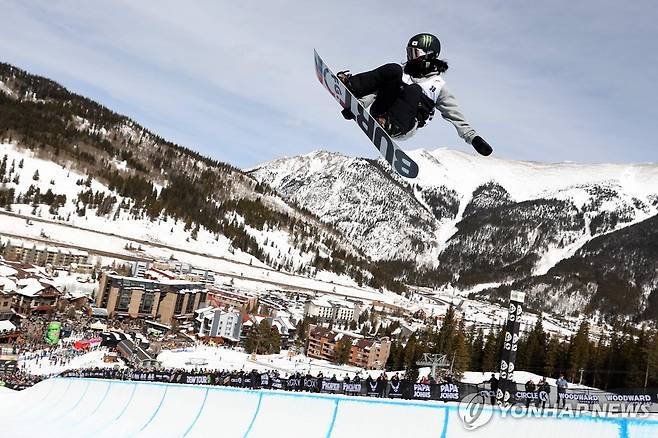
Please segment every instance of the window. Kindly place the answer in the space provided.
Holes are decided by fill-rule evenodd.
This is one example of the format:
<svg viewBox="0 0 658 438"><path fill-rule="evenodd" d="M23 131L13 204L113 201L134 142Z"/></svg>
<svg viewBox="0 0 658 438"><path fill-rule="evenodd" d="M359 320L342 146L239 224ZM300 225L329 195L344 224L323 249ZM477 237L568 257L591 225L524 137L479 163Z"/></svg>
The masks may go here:
<svg viewBox="0 0 658 438"><path fill-rule="evenodd" d="M180 314L182 310L183 305L183 301L185 294L179 293L178 292L176 299L175 311L173 312L176 314Z"/></svg>
<svg viewBox="0 0 658 438"><path fill-rule="evenodd" d="M186 313L192 313L194 308L194 304L196 296L197 295L193 293L192 293L185 294L188 296L188 300L186 308Z"/></svg>
<svg viewBox="0 0 658 438"><path fill-rule="evenodd" d="M154 293L150 291L148 291L143 294L141 299L139 312L142 313L150 313L152 310L152 308L154 300Z"/></svg>
<svg viewBox="0 0 658 438"><path fill-rule="evenodd" d="M111 288L112 284L111 281L106 281L106 286L102 294L101 305L99 306L106 309L107 305Z"/></svg>
<svg viewBox="0 0 658 438"><path fill-rule="evenodd" d="M117 311L128 311L130 304L130 303L132 296L132 291L130 290L122 290L120 293L116 308Z"/></svg>

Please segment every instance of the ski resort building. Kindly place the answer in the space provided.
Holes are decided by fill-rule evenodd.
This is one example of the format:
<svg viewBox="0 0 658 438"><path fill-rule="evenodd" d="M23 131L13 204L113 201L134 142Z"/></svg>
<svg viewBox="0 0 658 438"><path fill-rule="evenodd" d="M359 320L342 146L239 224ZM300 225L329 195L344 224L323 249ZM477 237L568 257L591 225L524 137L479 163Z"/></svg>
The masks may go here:
<svg viewBox="0 0 658 438"><path fill-rule="evenodd" d="M384 369L387 360L390 353L391 341L385 337L378 340L358 338L342 333L338 333L324 327L319 326L315 326L310 329L308 340L306 353L308 357L327 360L333 362L336 356L335 351L336 346L341 339L346 336L350 337L352 344L348 363L365 369Z"/></svg>
<svg viewBox="0 0 658 438"><path fill-rule="evenodd" d="M133 264L132 269L132 276L149 278L153 272L162 274L166 276L171 276L171 278L181 279L194 282L200 282L206 285L211 285L215 283L215 275L212 271L196 268L189 264L174 260L168 260L164 261L138 261Z"/></svg>
<svg viewBox="0 0 658 438"><path fill-rule="evenodd" d="M12 310L12 304L14 293L11 291L3 291L3 284L0 284L0 321L9 319L13 315Z"/></svg>
<svg viewBox="0 0 658 438"><path fill-rule="evenodd" d="M384 369L390 353L391 343L387 337L384 337L378 340L370 339L359 339L354 341L351 349L350 364L367 369Z"/></svg>
<svg viewBox="0 0 658 438"><path fill-rule="evenodd" d="M348 322L358 318L359 308L357 303L326 296L306 301L304 309L304 315L308 317L314 317L320 322Z"/></svg>
<svg viewBox="0 0 658 438"><path fill-rule="evenodd" d="M16 314L26 316L35 313L49 313L55 311L62 295L60 291L42 269L29 264L2 260L0 264L0 319L7 319Z"/></svg>
<svg viewBox="0 0 658 438"><path fill-rule="evenodd" d="M208 301L209 305L217 307L232 307L244 312L255 307L258 301L258 297L254 295L224 288L211 287L208 291Z"/></svg>
<svg viewBox="0 0 658 438"><path fill-rule="evenodd" d="M54 247L50 246L31 244L22 241L8 240L4 253L4 256L7 260L12 261L40 266L52 265L54 267L60 267L67 268L74 264L83 265L87 265L89 260L89 254L85 251L69 248Z"/></svg>
<svg viewBox="0 0 658 438"><path fill-rule="evenodd" d="M242 328L242 319L240 313L234 310L224 310L210 306L199 309L195 311L195 329L199 337L205 337L216 338L220 337L228 341L236 343L240 340L240 336Z"/></svg>
<svg viewBox="0 0 658 438"><path fill-rule="evenodd" d="M195 316L193 312L206 303L207 295L207 290L202 283L192 282L181 280L154 280L132 277L126 277L104 273L101 277L96 303L97 307L107 309L109 317L120 316L125 316L133 318L143 317L157 319L160 323L169 324L175 320L192 320Z"/></svg>

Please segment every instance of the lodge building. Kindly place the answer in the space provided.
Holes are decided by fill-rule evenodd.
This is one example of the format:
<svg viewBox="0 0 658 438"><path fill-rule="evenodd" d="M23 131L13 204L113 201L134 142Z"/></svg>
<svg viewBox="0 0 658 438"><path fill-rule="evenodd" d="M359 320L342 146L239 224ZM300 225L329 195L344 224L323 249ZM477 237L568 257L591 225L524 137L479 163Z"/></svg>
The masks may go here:
<svg viewBox="0 0 658 438"><path fill-rule="evenodd" d="M133 277L127 277L104 273L101 278L98 293L96 297L96 307L107 309L108 317L124 316L135 318L145 317L143 318L155 319L164 324L170 324L175 320L182 321L194 319L194 311L206 303L207 291L203 283L180 280L155 280Z"/></svg>

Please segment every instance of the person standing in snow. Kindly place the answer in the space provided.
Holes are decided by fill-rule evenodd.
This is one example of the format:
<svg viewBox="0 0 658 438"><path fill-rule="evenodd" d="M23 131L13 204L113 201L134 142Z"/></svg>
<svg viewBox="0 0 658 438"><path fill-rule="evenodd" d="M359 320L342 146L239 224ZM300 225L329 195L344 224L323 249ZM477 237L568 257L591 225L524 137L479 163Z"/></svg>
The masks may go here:
<svg viewBox="0 0 658 438"><path fill-rule="evenodd" d="M425 33L412 36L407 45L407 62L402 65L391 63L383 65L371 71L353 75L348 70L337 73L337 77L366 107L370 106L370 113L393 139L403 140L409 138L420 128L426 125L433 117L437 108L442 117L454 125L460 137L470 144L482 155L487 156L491 154L493 149L475 130L466 120L461 112L454 96L447 88L442 75L448 68L447 62L438 58L441 48L440 40L432 34ZM348 108L341 112L346 119L350 120L355 117Z"/></svg>
<svg viewBox="0 0 658 438"><path fill-rule="evenodd" d="M496 405L496 395L498 388L499 382L494 373L491 373L491 376L489 380L483 383L489 383L490 387L490 401L492 405Z"/></svg>
<svg viewBox="0 0 658 438"><path fill-rule="evenodd" d="M543 377L539 384L538 388L541 404L542 411L546 406L550 407L550 386L546 378L547 377ZM542 395L543 392L546 395Z"/></svg>
<svg viewBox="0 0 658 438"><path fill-rule="evenodd" d="M536 386L533 380L529 380L525 385L526 397L525 405L528 409L530 404L530 399L528 396L536 391Z"/></svg>
<svg viewBox="0 0 658 438"><path fill-rule="evenodd" d="M558 398L558 407L565 407L566 401L565 397L567 388L568 388L568 383L563 374L561 374L559 378L556 382Z"/></svg>

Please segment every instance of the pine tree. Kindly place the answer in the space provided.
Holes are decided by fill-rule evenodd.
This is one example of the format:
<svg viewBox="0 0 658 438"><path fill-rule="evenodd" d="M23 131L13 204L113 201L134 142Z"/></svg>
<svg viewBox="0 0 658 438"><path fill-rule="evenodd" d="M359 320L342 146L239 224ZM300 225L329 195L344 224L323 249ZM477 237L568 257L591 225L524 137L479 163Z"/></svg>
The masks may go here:
<svg viewBox="0 0 658 438"><path fill-rule="evenodd" d="M482 351L482 371L493 372L498 371L498 366L500 358L500 351L498 348L498 334L492 326L484 343L484 348Z"/></svg>
<svg viewBox="0 0 658 438"><path fill-rule="evenodd" d="M570 380L577 382L580 376L580 370L585 369L589 359L590 350L589 335L589 324L587 321L583 321L580 325L578 330L569 343L568 356L568 361L569 367L567 371L567 375Z"/></svg>
<svg viewBox="0 0 658 438"><path fill-rule="evenodd" d="M457 322L454 307L450 305L444 317L443 322L435 338L432 346L432 350L434 353L451 354L455 346L455 334L457 330Z"/></svg>
<svg viewBox="0 0 658 438"><path fill-rule="evenodd" d="M334 348L334 354L335 362L342 365L348 363L350 359L351 355L352 339L348 336L343 336L336 344Z"/></svg>
<svg viewBox="0 0 658 438"><path fill-rule="evenodd" d="M472 353L471 356L469 369L473 371L482 371L482 364L484 352L484 335L482 329L478 329L476 333L473 337L471 351Z"/></svg>
<svg viewBox="0 0 658 438"><path fill-rule="evenodd" d="M455 378L460 378L467 369L470 362L470 357L466 333L465 332L463 320L461 320L455 333L451 348L452 350L452 373Z"/></svg>
<svg viewBox="0 0 658 438"><path fill-rule="evenodd" d="M546 353L544 357L543 374L545 376L558 377L557 375L559 372L558 367L559 359L560 345L559 341L557 337L553 336L554 337L550 337L547 344Z"/></svg>
<svg viewBox="0 0 658 438"><path fill-rule="evenodd" d="M3 183L5 180L5 178L6 168L8 156L5 154L3 157L1 162L0 163L0 179Z"/></svg>

